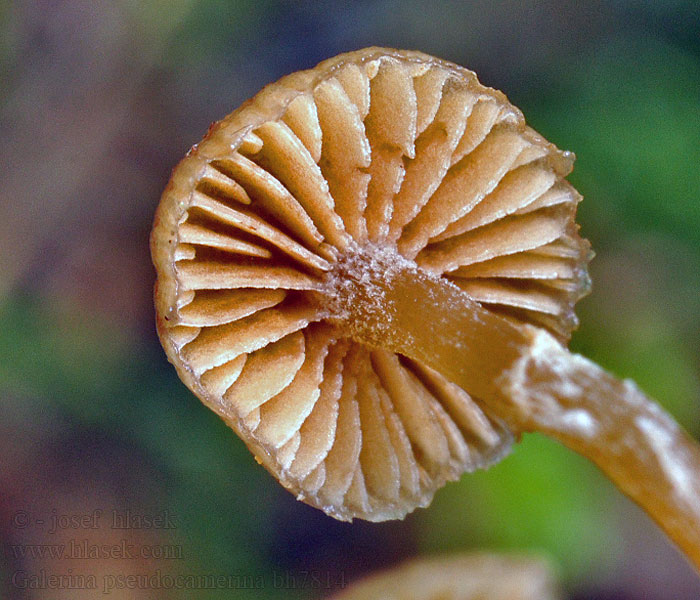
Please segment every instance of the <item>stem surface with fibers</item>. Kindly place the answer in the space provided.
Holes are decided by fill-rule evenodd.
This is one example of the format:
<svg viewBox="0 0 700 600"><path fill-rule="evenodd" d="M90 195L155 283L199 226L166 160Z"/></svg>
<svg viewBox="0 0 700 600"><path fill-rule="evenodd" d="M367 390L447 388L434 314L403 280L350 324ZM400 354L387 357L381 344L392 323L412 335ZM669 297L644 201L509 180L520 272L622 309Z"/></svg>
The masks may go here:
<svg viewBox="0 0 700 600"><path fill-rule="evenodd" d="M480 400L490 413L506 422L515 433L541 432L595 462L624 493L641 506L700 569L700 447L655 403L648 398L630 381L620 381L586 358L572 354L543 329L521 325L485 309L448 280L429 274L408 261L400 261L362 271L358 264L340 274L351 282L336 290L344 310L341 319L355 339L368 345L386 348L428 365Z"/></svg>

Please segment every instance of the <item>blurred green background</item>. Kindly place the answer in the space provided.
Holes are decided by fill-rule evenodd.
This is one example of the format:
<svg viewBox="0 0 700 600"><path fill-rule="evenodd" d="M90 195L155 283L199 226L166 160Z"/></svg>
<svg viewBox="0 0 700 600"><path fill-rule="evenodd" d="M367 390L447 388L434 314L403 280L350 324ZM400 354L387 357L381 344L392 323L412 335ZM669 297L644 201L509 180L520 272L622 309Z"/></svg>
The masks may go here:
<svg viewBox="0 0 700 600"><path fill-rule="evenodd" d="M569 599L698 600L700 579L649 520L583 459L539 436L526 436L511 456L491 470L467 476L439 492L431 507L392 524L339 523L296 501L257 464L241 442L180 383L159 347L152 320L151 290L154 277L147 246L153 212L173 166L209 127L268 82L343 51L374 45L418 49L472 68L484 83L503 90L542 135L578 156L571 180L585 197L578 220L598 255L591 265L594 293L579 304L580 327L571 346L621 376L630 377L666 407L697 439L700 432L700 4L695 0L400 2L392 1L326 2L190 0L42 0L0 3L0 165L0 533L0 598L319 598L366 573L415 556L477 548L534 552L550 556L559 569ZM131 544L142 556L116 555L65 559L36 544L78 545ZM167 575L229 576L226 589L168 590ZM162 518L169 527L123 530L110 527L113 512ZM51 575L94 575L100 591L47 589ZM148 586L128 590L125 575L157 574Z"/></svg>

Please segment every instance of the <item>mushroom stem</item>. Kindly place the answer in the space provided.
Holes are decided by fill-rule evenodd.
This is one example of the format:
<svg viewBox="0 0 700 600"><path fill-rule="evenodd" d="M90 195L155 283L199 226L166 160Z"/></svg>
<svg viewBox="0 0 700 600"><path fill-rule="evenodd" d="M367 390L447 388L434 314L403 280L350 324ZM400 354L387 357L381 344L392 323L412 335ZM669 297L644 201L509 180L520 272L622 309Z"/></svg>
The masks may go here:
<svg viewBox="0 0 700 600"><path fill-rule="evenodd" d="M591 460L627 495L647 512L700 570L700 446L666 413L630 380L619 380L585 357L571 353L545 332L533 330L532 343L523 355L501 378L503 403L498 411L505 419L507 414L520 431L540 431Z"/></svg>
<svg viewBox="0 0 700 600"><path fill-rule="evenodd" d="M387 348L430 366L480 400L491 414L503 420L517 433L537 431L548 435L597 464L624 493L641 506L700 569L700 447L655 403L648 398L630 381L620 381L583 356L571 354L546 331L527 325L519 325L484 308L448 280L433 275L407 262L371 267L347 296L349 288L337 291L350 307L342 319L357 341Z"/></svg>

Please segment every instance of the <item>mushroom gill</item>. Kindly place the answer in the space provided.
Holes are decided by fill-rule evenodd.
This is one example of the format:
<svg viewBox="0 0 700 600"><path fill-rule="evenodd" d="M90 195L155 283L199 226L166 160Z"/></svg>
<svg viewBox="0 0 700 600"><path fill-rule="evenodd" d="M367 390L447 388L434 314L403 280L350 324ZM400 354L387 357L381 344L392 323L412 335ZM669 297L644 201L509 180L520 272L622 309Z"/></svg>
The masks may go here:
<svg viewBox="0 0 700 600"><path fill-rule="evenodd" d="M564 179L573 160L526 127L522 115L500 93L480 85L472 72L418 53L370 49L328 60L312 71L290 76L267 88L249 104L213 127L206 139L177 167L158 213L153 252L160 269L158 287L159 331L169 356L194 392L230 424L271 472L298 497L339 518L388 519L429 503L436 488L468 471L488 465L508 451L512 436L482 403L429 366L382 347L390 322L368 333L371 340L355 335L397 272L421 270L450 284L505 318L541 325L566 340L575 324L573 304L587 288L585 269L589 246L578 237L574 217L579 196Z"/></svg>
<svg viewBox="0 0 700 600"><path fill-rule="evenodd" d="M330 58L313 69L281 78L217 124L175 169L157 211L150 245L158 276L155 294L158 332L169 358L191 390L232 427L266 468L298 498L340 519L386 520L428 504L437 488L465 472L490 465L508 452L515 435L540 430L593 460L700 564L700 449L630 382L620 382L587 359L568 353L565 346L576 323L573 304L590 289L586 268L591 256L588 242L579 237L574 213L581 196L563 179L572 169L573 155L559 150L527 126L521 113L499 92L482 86L471 71L421 53L371 48Z"/></svg>

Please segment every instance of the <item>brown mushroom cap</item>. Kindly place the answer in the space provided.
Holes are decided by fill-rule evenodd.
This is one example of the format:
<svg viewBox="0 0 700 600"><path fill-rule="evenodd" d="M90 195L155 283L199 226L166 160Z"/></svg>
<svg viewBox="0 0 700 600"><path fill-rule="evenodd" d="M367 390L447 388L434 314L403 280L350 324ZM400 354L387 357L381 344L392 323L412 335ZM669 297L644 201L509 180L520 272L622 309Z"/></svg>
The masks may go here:
<svg viewBox="0 0 700 600"><path fill-rule="evenodd" d="M480 553L412 560L398 567L368 577L351 585L347 589L332 596L332 600L443 600L554 600L561 597L550 564L538 558Z"/></svg>
<svg viewBox="0 0 700 600"><path fill-rule="evenodd" d="M175 169L158 208L152 238L152 253L158 276L155 295L158 332L166 352L186 385L236 431L263 464L298 498L340 519L386 520L428 504L437 488L466 472L489 465L508 451L513 437L478 401L433 369L382 347L383 330L374 331L371 345L355 336L365 311L380 307L381 286L396 269L416 269L451 282L472 299L508 319L540 326L566 341L576 323L572 305L588 290L589 245L579 237L574 220L579 194L563 179L571 169L573 155L557 149L526 126L521 113L499 92L482 86L471 71L421 53L371 48L331 58L313 69L290 75L271 85L212 128Z"/></svg>

